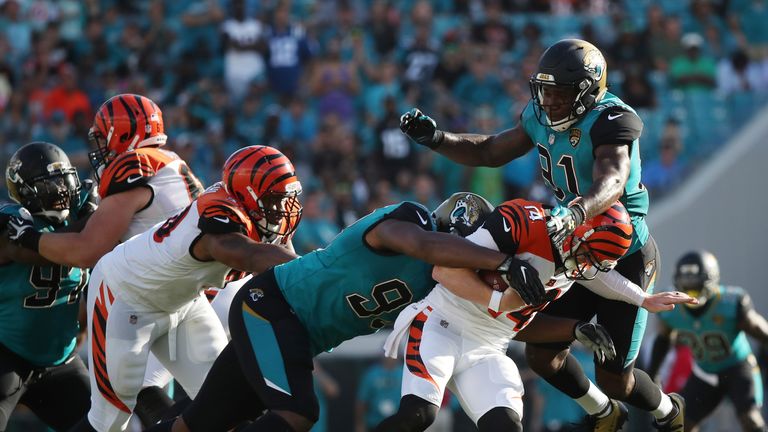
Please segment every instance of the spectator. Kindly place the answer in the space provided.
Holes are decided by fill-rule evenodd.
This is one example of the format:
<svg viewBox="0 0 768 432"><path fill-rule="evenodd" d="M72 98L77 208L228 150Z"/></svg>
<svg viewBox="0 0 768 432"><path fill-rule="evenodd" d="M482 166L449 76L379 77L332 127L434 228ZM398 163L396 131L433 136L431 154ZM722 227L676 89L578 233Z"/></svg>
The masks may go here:
<svg viewBox="0 0 768 432"><path fill-rule="evenodd" d="M224 78L231 98L236 101L240 100L246 93L252 80L266 73L263 57L260 51L263 33L262 23L256 19L246 15L244 0L233 0L231 4L231 16L222 23L222 32L224 39L225 52L224 57Z"/></svg>
<svg viewBox="0 0 768 432"><path fill-rule="evenodd" d="M299 83L303 69L313 56L304 28L300 24L291 22L289 2L280 2L272 13L272 19L266 33L267 43L267 71L271 88L284 99L294 96L299 89Z"/></svg>
<svg viewBox="0 0 768 432"><path fill-rule="evenodd" d="M356 121L354 108L355 98L360 90L360 82L358 78L357 71L352 62L341 60L341 40L333 36L327 43L325 55L318 59L309 76L309 89L311 94L317 97L317 110L325 114L333 113L350 126Z"/></svg>
<svg viewBox="0 0 768 432"><path fill-rule="evenodd" d="M50 118L54 111L61 111L65 116L67 121L71 122L76 112L81 111L89 118L93 115L90 101L88 97L78 86L76 69L71 64L63 64L59 69L59 84L50 91L45 99L43 111L45 118Z"/></svg>
<svg viewBox="0 0 768 432"><path fill-rule="evenodd" d="M377 124L375 128L376 145L375 150L375 166L378 171L378 178L395 179L402 170L414 170L416 162L414 144L399 130L400 118L400 113L393 97L388 97L384 100L385 112L383 117Z"/></svg>
<svg viewBox="0 0 768 432"><path fill-rule="evenodd" d="M302 255L319 248L325 247L340 231L334 220L334 214L333 203L329 196L321 189L314 189L306 192L305 196L302 197L303 210L301 223L303 228L297 231L293 239L293 244L298 254Z"/></svg>
<svg viewBox="0 0 768 432"><path fill-rule="evenodd" d="M679 17L671 16L664 19L663 32L659 35L648 40L651 57L655 68L662 71L668 71L669 66L673 59L683 55L684 51L681 41L682 28Z"/></svg>
<svg viewBox="0 0 768 432"><path fill-rule="evenodd" d="M648 74L644 73L644 69L637 67L627 68L625 78L621 85L622 99L628 104L637 109L651 109L657 107L657 100L655 91L648 78Z"/></svg>
<svg viewBox="0 0 768 432"><path fill-rule="evenodd" d="M689 33L684 36L682 40L682 44L685 50L685 54L674 58L670 66L669 75L674 87L686 91L693 91L710 90L715 87L716 64L713 58L702 53L702 48L704 41L701 35L694 33Z"/></svg>
<svg viewBox="0 0 768 432"><path fill-rule="evenodd" d="M371 430L383 420L396 412L399 405L402 374L402 365L398 360L387 357L383 357L379 362L369 367L365 372L358 387L355 412L355 432L366 432Z"/></svg>
<svg viewBox="0 0 768 432"><path fill-rule="evenodd" d="M643 172L643 183L647 188L653 192L662 193L677 185L683 178L686 171L686 165L684 161L679 158L682 151L682 140L679 122L671 118L667 122L663 130L659 146L660 150L658 158L647 162L644 167Z"/></svg>
<svg viewBox="0 0 768 432"><path fill-rule="evenodd" d="M737 50L728 58L723 58L718 62L717 71L717 90L721 95L726 96L736 93L741 93L754 92L761 93L768 90L768 76L766 76L766 69L763 64L751 62L746 51L741 50Z"/></svg>
<svg viewBox="0 0 768 432"><path fill-rule="evenodd" d="M474 24L471 29L472 41L482 46L493 46L502 51L510 51L514 49L515 43L515 36L509 25L503 22L503 12L500 0L492 0L485 3L485 17L484 21Z"/></svg>

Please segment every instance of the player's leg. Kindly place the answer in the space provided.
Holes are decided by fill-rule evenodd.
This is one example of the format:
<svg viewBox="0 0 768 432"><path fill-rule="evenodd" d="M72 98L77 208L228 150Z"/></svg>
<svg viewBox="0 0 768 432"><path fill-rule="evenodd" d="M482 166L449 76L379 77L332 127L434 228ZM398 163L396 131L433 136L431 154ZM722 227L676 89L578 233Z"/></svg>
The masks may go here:
<svg viewBox="0 0 768 432"><path fill-rule="evenodd" d="M749 432L766 430L766 425L760 410L763 400L762 378L754 356L750 355L745 361L721 373L721 385L725 390L733 405L743 429Z"/></svg>
<svg viewBox="0 0 768 432"><path fill-rule="evenodd" d="M446 386L453 373L457 359L461 354L460 349L462 339L460 335L461 329L459 325L449 325L448 320L428 306L415 317L410 326L405 356L402 383L402 398L397 412L384 420L375 428L374 432L398 431L403 432L422 431L428 428L436 419L444 394Z"/></svg>
<svg viewBox="0 0 768 432"><path fill-rule="evenodd" d="M499 351L488 348L478 348L466 351L449 386L459 401L466 414L476 423L480 432L507 431L522 431L523 402L522 397L524 392L522 380L514 361ZM472 343L465 340L465 345Z"/></svg>
<svg viewBox="0 0 768 432"><path fill-rule="evenodd" d="M38 374L28 386L28 390L21 399L20 402L28 407L45 423L54 430L68 430L76 424L88 413L91 395L87 368L79 356L75 355L61 365L48 368Z"/></svg>
<svg viewBox="0 0 768 432"><path fill-rule="evenodd" d="M125 428L130 417L143 382L150 346L154 339L167 330L169 322L168 314L137 311L135 306L127 304L115 296L113 290L101 281L99 272L94 271L89 289L88 301L90 350L89 355L89 372L91 388L91 407L88 414L88 421L96 430L116 430Z"/></svg>
<svg viewBox="0 0 768 432"><path fill-rule="evenodd" d="M633 367L638 354L645 330L647 319L647 311L627 303L599 298L598 302L597 322L606 328L614 342L617 354L615 359L595 364L597 382L603 391L612 398L621 400L640 409L651 413L660 429L682 429L684 414L684 402L679 395L665 395L661 390L645 372ZM644 246L639 250L620 260L616 268L618 272L647 292L653 292L659 268L660 259L654 238L649 237Z"/></svg>
<svg viewBox="0 0 768 432"><path fill-rule="evenodd" d="M19 401L26 391L26 382L31 377L32 367L24 360L1 344L0 345L0 431L5 431L10 417Z"/></svg>
<svg viewBox="0 0 768 432"><path fill-rule="evenodd" d="M694 368L693 372L686 382L684 388L680 391L680 395L688 402L685 413L685 431L697 431L699 425L708 415L712 413L722 400L725 394L725 388L722 384L718 385L718 377L713 375L702 373L699 368Z"/></svg>
<svg viewBox="0 0 768 432"><path fill-rule="evenodd" d="M165 335L157 340L152 346L152 350L177 380L192 399L196 397L208 372L216 359L228 342L220 321L205 297L201 294L200 296L180 309L178 313L178 324L175 330L175 338L171 340L171 334Z"/></svg>
<svg viewBox="0 0 768 432"><path fill-rule="evenodd" d="M163 414L169 410L175 403L168 394L164 387L168 385L173 378L171 374L162 364L153 353L150 352L142 388L137 397L137 401L134 412L139 418L144 427L154 424L162 418Z"/></svg>
<svg viewBox="0 0 768 432"><path fill-rule="evenodd" d="M268 430L265 425L282 420L297 432L308 431L319 417L319 404L314 390L313 371L313 356L309 334L294 313L280 291L272 271L268 271L254 278L240 289L232 303L229 319L232 341L244 374L264 406L271 411L270 415L258 418L253 424L244 430ZM250 295L258 290L259 295Z"/></svg>
<svg viewBox="0 0 768 432"><path fill-rule="evenodd" d="M218 292L211 302L211 305L214 311L221 322L228 339L230 337L229 324L228 320L230 307L235 296L239 289L252 279L253 275L249 275L241 279L228 283L221 289Z"/></svg>
<svg viewBox="0 0 768 432"><path fill-rule="evenodd" d="M616 430L626 421L627 415L626 407L612 400L586 376L579 361L569 353L569 343L554 343L546 344L526 343L526 355L529 366L548 383L578 403L586 412L585 424L593 426L595 430ZM573 318L583 321L589 321L596 312L596 307L599 297L590 291L578 285L574 285L563 297L547 306L542 312L549 315Z"/></svg>

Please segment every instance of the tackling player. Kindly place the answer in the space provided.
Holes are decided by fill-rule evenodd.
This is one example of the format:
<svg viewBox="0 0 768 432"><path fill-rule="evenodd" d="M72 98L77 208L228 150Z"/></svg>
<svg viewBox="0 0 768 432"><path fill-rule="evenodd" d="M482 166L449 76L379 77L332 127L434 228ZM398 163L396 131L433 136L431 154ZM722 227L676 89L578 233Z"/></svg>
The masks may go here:
<svg viewBox="0 0 768 432"><path fill-rule="evenodd" d="M533 301L524 302L517 294L512 295L519 305L540 303L544 290L538 277L524 278L523 273L535 275L536 270L525 262L477 245L457 236L434 231L438 228L426 208L412 201L379 208L346 228L327 246L254 277L236 295L229 317L232 339L212 368L201 391L172 427L169 421L153 427L148 431L188 430L225 431L246 420L259 418L242 431L271 430L308 431L317 419L318 405L312 382L312 357L356 336L372 333L391 322L405 306L424 297L433 286L432 264L500 270L524 298L534 291ZM481 223L490 207L474 200L462 209L469 233ZM567 324L569 341L575 320L558 320ZM264 409L270 410L260 417Z"/></svg>
<svg viewBox="0 0 768 432"><path fill-rule="evenodd" d="M540 203L518 199L500 204L478 229L466 239L528 262L538 271L527 276L538 277L547 288L546 301L538 305L511 308L507 303L510 297L497 290L493 291L471 270L435 266L433 276L439 283L424 300L401 313L385 346L386 355L396 356L400 338L408 334L403 381L403 394L398 412L381 423L375 431L424 431L436 417L446 386L456 395L465 411L481 432L502 430L522 431L522 404L523 386L516 364L505 355L510 339L542 341L537 312L565 294L577 278L586 286L599 294L656 310L670 309L674 303L696 300L678 293L666 293L650 296L611 270L630 247L632 229L629 216L619 201L607 211L585 222L559 246L554 245L546 229L547 211ZM573 328L565 327L567 334L581 335L605 331L587 322ZM447 219L460 212L461 201L439 216ZM597 351L598 362L609 360L616 354ZM566 335L550 341L570 340ZM604 402L608 403L607 396L601 395Z"/></svg>
<svg viewBox="0 0 768 432"><path fill-rule="evenodd" d="M699 304L659 314L659 334L654 342L649 373L655 377L671 343L684 344L690 347L697 365L681 392L687 401L691 401L685 413L685 431L696 431L700 422L713 412L724 397L730 398L744 432L762 432L767 429L760 411L763 398L762 378L746 335L752 336L764 344L768 342L768 322L754 308L749 295L740 287L721 285L718 262L714 255L706 251L693 251L682 256L677 263L674 279L675 288L699 299Z"/></svg>
<svg viewBox="0 0 768 432"><path fill-rule="evenodd" d="M589 42L576 39L566 39L553 44L543 53L535 73L530 79L531 100L522 112L518 126L494 135L459 134L438 130L435 121L415 108L401 117L401 130L418 143L427 146L459 163L475 166L500 166L535 149L539 154L542 175L561 205L554 210L548 228L556 243L560 243L585 221L607 210L619 199L630 214L633 227L632 245L627 255L620 260L616 268L619 273L647 292L653 291L659 257L655 242L649 233L645 220L649 202L647 191L641 182L641 167L639 145L642 123L633 109L607 90L607 65L601 52ZM605 299L576 284L563 299L550 305L546 313L589 321L594 316L607 328L616 345L617 357L602 364L595 364L597 382L607 394L653 414L661 430L675 430L682 427L684 401L678 396L671 398L662 392L646 373L634 368L646 322L646 312L634 305ZM614 403L599 407L589 397L589 381L575 358L567 354L567 346L560 344L527 344L526 351L530 366L549 383L577 401L587 412L596 430L614 430L613 424L625 422L627 409Z"/></svg>
<svg viewBox="0 0 768 432"><path fill-rule="evenodd" d="M0 242L0 343L0 431L7 428L9 419L17 404L26 405L48 426L57 430L68 430L87 413L90 401L87 369L76 352L79 325L80 295L88 280L87 270L52 264L31 251L13 246L4 237ZM18 149L10 159L6 171L6 181L10 198L18 204L4 204L0 209L3 218L14 216L28 220L37 229L47 232L66 226L89 215L95 208L95 195L86 187L82 187L75 169L64 152L57 145L34 141Z"/></svg>

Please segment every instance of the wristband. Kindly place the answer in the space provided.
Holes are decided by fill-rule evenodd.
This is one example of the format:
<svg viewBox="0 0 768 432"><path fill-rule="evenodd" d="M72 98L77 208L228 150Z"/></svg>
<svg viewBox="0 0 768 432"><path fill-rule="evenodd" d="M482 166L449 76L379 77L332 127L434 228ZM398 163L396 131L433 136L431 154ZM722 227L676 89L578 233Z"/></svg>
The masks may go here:
<svg viewBox="0 0 768 432"><path fill-rule="evenodd" d="M435 149L439 147L443 142L445 137L445 133L442 131L438 129L436 129L431 141L429 145L427 146L434 150Z"/></svg>
<svg viewBox="0 0 768 432"><path fill-rule="evenodd" d="M499 311L501 305L501 301L504 293L500 291L493 290L488 306L488 309L495 313Z"/></svg>
<svg viewBox="0 0 768 432"><path fill-rule="evenodd" d="M580 201L575 201L577 202L571 202L568 206L574 213L578 212L580 214L581 218L577 225L581 225L580 224L585 222L586 220L586 211L583 205Z"/></svg>
<svg viewBox="0 0 768 432"><path fill-rule="evenodd" d="M19 245L24 248L29 249L39 254L39 247L40 241L42 234L34 229L30 229L30 233L25 233L19 240Z"/></svg>

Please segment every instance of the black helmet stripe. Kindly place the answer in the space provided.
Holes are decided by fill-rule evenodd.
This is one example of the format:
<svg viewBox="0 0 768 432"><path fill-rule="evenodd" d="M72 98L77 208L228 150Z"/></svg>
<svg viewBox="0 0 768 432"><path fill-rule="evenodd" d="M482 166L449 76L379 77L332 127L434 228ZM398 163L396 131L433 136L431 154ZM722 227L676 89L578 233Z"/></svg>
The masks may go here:
<svg viewBox="0 0 768 432"><path fill-rule="evenodd" d="M249 182L252 184L254 180L256 174L259 168L264 164L272 161L278 158L283 157L283 155L279 153L275 154L272 154L264 156L258 161L254 165L251 171L250 180ZM259 190L261 186L260 184Z"/></svg>
<svg viewBox="0 0 768 432"><path fill-rule="evenodd" d="M291 177L295 176L295 172L292 171L284 174L280 176L275 179L268 185L267 189L270 189L281 182L282 181ZM262 179L263 183L264 179Z"/></svg>
<svg viewBox="0 0 768 432"><path fill-rule="evenodd" d="M269 168L263 175L259 184L258 189L261 190L264 183L271 173L281 168L282 167L286 166L290 167L289 163L282 163L284 164L275 165ZM253 180L253 178L255 170L251 174ZM274 183L273 181L272 186Z"/></svg>
<svg viewBox="0 0 768 432"><path fill-rule="evenodd" d="M143 117L145 120L145 125L149 124L148 123L148 117L143 105L142 101L141 96L137 95L134 95L137 104L141 110ZM143 140L149 138L151 130L149 130L145 127Z"/></svg>
<svg viewBox="0 0 768 432"><path fill-rule="evenodd" d="M230 168L230 172L229 177L227 180L227 184L232 184L234 179L235 174L236 174L239 167L241 165L246 161L253 156L259 156L259 152L258 150L252 151L247 155L238 161L235 161ZM244 152L248 150L246 150L240 150ZM233 193L233 191L229 191Z"/></svg>
<svg viewBox="0 0 768 432"><path fill-rule="evenodd" d="M136 135L137 127L137 120L132 110L129 105L125 100L123 96L119 96L119 100L123 106L127 113L130 123L130 130L129 137L133 137Z"/></svg>

